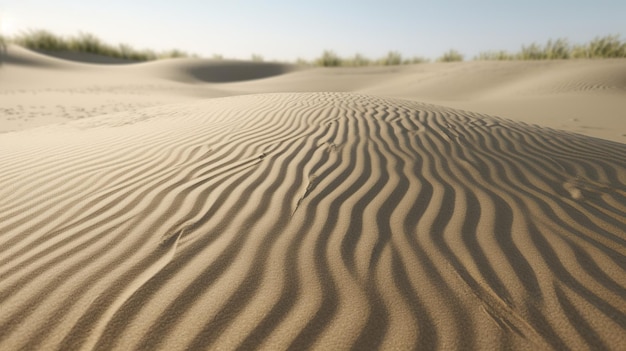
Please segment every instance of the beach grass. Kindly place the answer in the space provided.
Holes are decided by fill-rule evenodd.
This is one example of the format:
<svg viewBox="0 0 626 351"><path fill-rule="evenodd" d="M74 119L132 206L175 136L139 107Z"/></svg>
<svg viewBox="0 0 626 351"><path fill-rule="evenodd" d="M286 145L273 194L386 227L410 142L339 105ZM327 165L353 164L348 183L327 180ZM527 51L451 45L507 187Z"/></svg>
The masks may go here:
<svg viewBox="0 0 626 351"><path fill-rule="evenodd" d="M626 42L622 42L619 35L609 35L602 37L597 37L585 45L580 45L572 47L571 50L572 57L577 58L622 58L626 57Z"/></svg>
<svg viewBox="0 0 626 351"><path fill-rule="evenodd" d="M380 60L379 59L379 64L387 66L398 65L402 64L403 60L402 61L402 56L399 52L395 51L389 51L387 55Z"/></svg>
<svg viewBox="0 0 626 351"><path fill-rule="evenodd" d="M396 51L390 51L384 56L378 59L371 59L360 53L357 53L350 57L345 58L338 55L333 50L325 50L320 57L312 61L301 58L297 58L296 65L307 66L338 67L352 67L375 66L389 66L415 64L429 62L429 59L420 56L416 56L411 58L404 58L400 52Z"/></svg>
<svg viewBox="0 0 626 351"><path fill-rule="evenodd" d="M549 60L590 58L594 59L613 58L626 58L626 42L622 41L619 35L609 35L601 37L597 37L585 44L572 45L566 38L551 39L544 44L533 43L529 45L523 45L519 51L514 53L502 50L482 52L472 58L475 60ZM300 58L295 64L310 66L314 65L326 67L335 67L382 66L414 64L429 62L428 58L416 56L409 59L404 59L399 51L391 51L385 56L379 59L371 59L359 53L347 58L341 57L331 50L325 50L321 56L312 62ZM464 55L456 50L450 49L437 59L438 62L456 62L464 60Z"/></svg>
<svg viewBox="0 0 626 351"><path fill-rule="evenodd" d="M464 57L464 55L457 51L453 49L450 49L437 59L437 61L442 62L454 62L463 61Z"/></svg>
<svg viewBox="0 0 626 351"><path fill-rule="evenodd" d="M315 61L318 66L328 67L332 67L345 66L344 61L344 60L339 57L334 51L330 50L325 50L319 58Z"/></svg>
<svg viewBox="0 0 626 351"><path fill-rule="evenodd" d="M527 46L522 46L521 50L517 55L517 59L522 60L568 59L571 55L571 47L567 40L563 38L560 38L556 40L550 40L543 46L533 43Z"/></svg>
<svg viewBox="0 0 626 351"><path fill-rule="evenodd" d="M159 52L147 49L139 50L127 44L112 45L89 33L82 33L72 36L61 36L46 30L37 29L26 31L11 37L0 36L0 48L5 47L9 43L17 44L26 48L39 51L61 51L86 53L105 56L132 61L147 61L171 58L198 57L181 50L175 49ZM498 51L486 51L474 56L472 60L543 60L588 58L588 59L611 58L626 58L626 42L622 41L619 35L607 35L597 37L587 43L572 45L566 38L559 38L555 40L549 40L544 44L533 43L529 45L523 45L518 52ZM378 59L371 59L362 54L357 53L350 57L342 57L332 50L325 50L319 57L311 61L300 58L294 63L303 66L341 67L382 66L388 66L414 64L429 62L428 58L417 56L405 59L399 51L390 51L384 56ZM450 49L438 58L437 62L456 62L464 60L464 55L456 50ZM263 56L255 53L251 55L251 60L257 62L264 62ZM224 60L223 56L215 53L211 58L215 60Z"/></svg>
<svg viewBox="0 0 626 351"><path fill-rule="evenodd" d="M621 40L619 35L608 35L601 37L597 37L585 44L580 44L572 45L566 38L561 38L554 40L549 40L543 45L535 43L528 45L524 45L518 53L511 53L504 51L498 51L482 52L473 58L476 60L540 60L571 59L588 58L592 59L609 58L626 58L626 43Z"/></svg>
<svg viewBox="0 0 626 351"><path fill-rule="evenodd" d="M363 66L369 66L373 64L372 60L363 55L359 53L356 53L353 57L345 59L341 59L344 66L358 67Z"/></svg>
<svg viewBox="0 0 626 351"><path fill-rule="evenodd" d="M112 45L103 41L94 35L89 33L80 33L74 36L61 36L46 30L29 30L5 40L30 49L40 51L60 51L86 53L134 61L146 61L169 58L176 58L193 56L181 50L175 49L161 52L157 52L153 50L138 50L129 45L125 44Z"/></svg>
<svg viewBox="0 0 626 351"><path fill-rule="evenodd" d="M430 62L430 59L420 56L414 56L414 57L407 59L403 60L402 64L417 64Z"/></svg>
<svg viewBox="0 0 626 351"><path fill-rule="evenodd" d="M515 60L516 58L515 54L513 54L503 50L499 50L501 51L490 51L482 52L476 56L475 55L474 60Z"/></svg>

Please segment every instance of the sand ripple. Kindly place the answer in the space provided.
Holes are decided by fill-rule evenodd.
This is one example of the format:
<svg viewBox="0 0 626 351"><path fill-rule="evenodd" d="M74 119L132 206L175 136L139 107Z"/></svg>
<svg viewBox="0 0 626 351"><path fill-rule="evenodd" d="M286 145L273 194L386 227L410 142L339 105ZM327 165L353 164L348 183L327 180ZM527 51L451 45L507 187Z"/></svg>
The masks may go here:
<svg viewBox="0 0 626 351"><path fill-rule="evenodd" d="M307 93L252 95L165 106L89 119L60 127L6 134L0 144L0 349L99 349L338 349L617 349L626 343L626 145L432 105L356 94Z"/></svg>

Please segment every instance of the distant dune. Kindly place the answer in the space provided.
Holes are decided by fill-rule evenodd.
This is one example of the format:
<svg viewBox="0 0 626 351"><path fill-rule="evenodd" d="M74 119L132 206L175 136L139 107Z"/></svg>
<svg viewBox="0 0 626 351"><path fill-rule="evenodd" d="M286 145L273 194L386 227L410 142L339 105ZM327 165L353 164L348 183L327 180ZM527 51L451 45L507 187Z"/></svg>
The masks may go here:
<svg viewBox="0 0 626 351"><path fill-rule="evenodd" d="M11 46L7 63L0 68L0 170L0 350L24 350L349 349L419 350L514 349L524 350L567 349L619 350L626 341L626 126L621 108L626 107L625 60L553 62L478 62L350 69L301 69L283 64L181 59L141 64L105 66L62 61ZM496 117L479 112L490 109L511 110Z"/></svg>
<svg viewBox="0 0 626 351"><path fill-rule="evenodd" d="M97 65L67 61L35 53L16 46L10 46L7 65L0 71L0 95L11 97L0 101L0 132L23 129L108 113L198 99L258 93L287 92L354 92L407 99L493 115L620 142L626 142L626 120L623 113L626 109L626 59L529 61L484 61L422 64L402 66L348 68L302 68L290 64L202 59L176 59L125 65ZM32 96L36 96L38 108L33 110ZM85 63L92 62L93 58L84 58Z"/></svg>

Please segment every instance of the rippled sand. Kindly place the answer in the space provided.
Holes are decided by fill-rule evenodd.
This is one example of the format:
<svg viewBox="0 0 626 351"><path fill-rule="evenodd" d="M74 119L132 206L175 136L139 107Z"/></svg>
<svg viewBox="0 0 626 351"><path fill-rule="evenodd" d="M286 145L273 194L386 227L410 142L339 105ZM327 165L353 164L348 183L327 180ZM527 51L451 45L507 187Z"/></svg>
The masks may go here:
<svg viewBox="0 0 626 351"><path fill-rule="evenodd" d="M166 103L81 117L77 120L0 134L0 347L6 350L304 349L618 349L626 343L626 144L444 106L366 93L343 92L265 93L249 95L254 86L267 85L311 73L284 67L249 69L268 78L237 83L161 83L161 94L178 87ZM93 68L67 63L76 72L127 70L155 76L176 66L176 61L136 66ZM9 62L5 72L44 68ZM218 97L217 91L235 91L245 85L249 91L238 96ZM138 88L140 101L160 96ZM110 94L126 95L112 88Z"/></svg>

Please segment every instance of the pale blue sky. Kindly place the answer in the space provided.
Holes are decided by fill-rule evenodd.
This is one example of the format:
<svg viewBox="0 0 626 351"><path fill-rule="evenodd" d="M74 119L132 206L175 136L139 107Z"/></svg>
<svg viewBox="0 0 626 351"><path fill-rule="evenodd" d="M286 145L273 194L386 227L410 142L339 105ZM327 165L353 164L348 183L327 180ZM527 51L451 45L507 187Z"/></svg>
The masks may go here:
<svg viewBox="0 0 626 351"><path fill-rule="evenodd" d="M260 54L268 59L292 60L301 57L309 59L319 56L325 48L346 56L358 52L371 57L380 57L390 50L400 51L405 57L417 55L434 58L452 47L471 57L481 51L501 49L515 51L523 44L543 43L550 38L566 37L572 42L585 42L599 35L616 34L626 37L626 0L608 0L583 1L547 0L508 1L504 0L380 1L363 0L359 1L322 0L304 1L268 0L264 1L240 0L179 0L175 1L153 0L0 0L0 27L6 33L32 28L48 29L59 34L75 34L81 31L90 32L111 43L127 43L139 48L167 49L177 48L208 56L217 53L234 58L249 58L252 53Z"/></svg>

